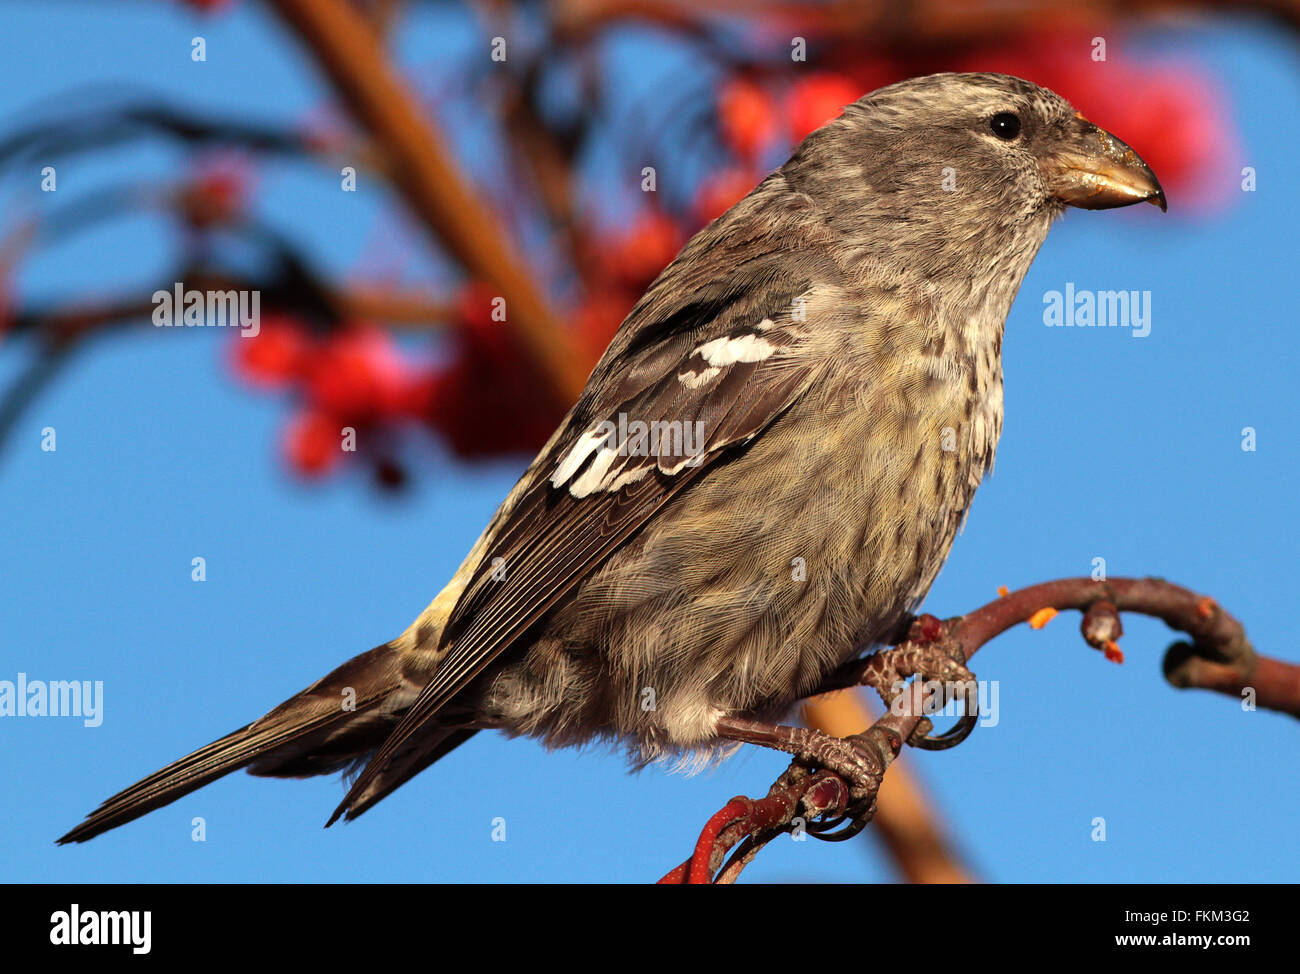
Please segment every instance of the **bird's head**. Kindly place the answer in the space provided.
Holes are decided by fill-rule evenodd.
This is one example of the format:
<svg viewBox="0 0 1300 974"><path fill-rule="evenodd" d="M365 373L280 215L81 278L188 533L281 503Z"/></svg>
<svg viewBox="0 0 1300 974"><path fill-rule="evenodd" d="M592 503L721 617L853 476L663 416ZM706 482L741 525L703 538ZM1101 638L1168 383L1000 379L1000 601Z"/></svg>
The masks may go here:
<svg viewBox="0 0 1300 974"><path fill-rule="evenodd" d="M1165 196L1156 176L1135 151L1115 135L1093 124L1056 93L1014 76L987 73L949 74L913 78L878 90L847 106L840 119L821 130L850 152L840 156L841 166L859 163L862 176L879 180L870 187L879 192L904 188L943 204L973 197L1029 207L1103 209L1147 201L1165 209Z"/></svg>
<svg viewBox="0 0 1300 974"><path fill-rule="evenodd" d="M1069 206L1098 210L1146 201L1165 208L1165 195L1154 173L1125 142L1089 121L1056 93L1011 75L948 73L911 79L874 91L846 107L841 117L809 135L782 170L792 186L820 204L829 221L847 234L873 238L877 251L924 253L932 273L973 254L1024 253L1026 267L1052 219Z"/></svg>
<svg viewBox="0 0 1300 974"><path fill-rule="evenodd" d="M991 74L952 74L932 76L936 93L926 109L918 106L916 118L921 125L932 127L937 144L970 161L964 166L979 188L996 190L999 182L1048 207L1074 206L1087 209L1113 208L1146 201L1166 209L1165 195L1156 176L1135 151L1119 138L1091 122L1057 94L1014 76ZM909 90L906 85L876 93L886 102L896 96L908 102Z"/></svg>

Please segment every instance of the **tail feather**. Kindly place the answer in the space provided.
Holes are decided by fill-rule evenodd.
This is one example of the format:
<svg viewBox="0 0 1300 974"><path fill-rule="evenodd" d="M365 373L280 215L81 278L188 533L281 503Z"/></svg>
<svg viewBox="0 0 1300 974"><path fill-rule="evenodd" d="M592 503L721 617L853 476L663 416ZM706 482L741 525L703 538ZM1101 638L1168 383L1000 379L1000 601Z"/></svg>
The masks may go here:
<svg viewBox="0 0 1300 974"><path fill-rule="evenodd" d="M421 738L417 746L398 754L383 771L347 808L346 821L354 820L406 782L446 755L475 734L478 730L471 728L447 728L439 730L433 739ZM370 755L355 764L358 772ZM337 819L337 815L327 823L332 825Z"/></svg>
<svg viewBox="0 0 1300 974"><path fill-rule="evenodd" d="M256 775L294 777L328 773L340 769L372 752L385 738L402 712L394 697L403 687L397 652L387 643L352 659L256 721L168 765L105 801L86 820L56 841L60 844L83 842L171 802L220 777L245 766ZM345 696L349 689L354 695L355 707Z"/></svg>

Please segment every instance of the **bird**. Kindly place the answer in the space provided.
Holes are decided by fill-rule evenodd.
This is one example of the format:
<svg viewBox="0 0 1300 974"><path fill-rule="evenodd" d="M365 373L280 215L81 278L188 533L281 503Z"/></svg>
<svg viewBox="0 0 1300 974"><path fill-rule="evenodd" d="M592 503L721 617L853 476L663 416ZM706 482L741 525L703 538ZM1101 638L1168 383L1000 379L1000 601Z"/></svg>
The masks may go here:
<svg viewBox="0 0 1300 974"><path fill-rule="evenodd" d="M839 666L881 645L926 597L995 455L1003 418L1002 340L1013 300L1050 227L1066 208L1103 209L1145 202L1167 209L1160 181L1132 148L1079 113L1063 97L1023 79L994 73L943 73L905 80L864 95L806 138L741 201L693 236L629 312L570 410L505 499L453 577L401 635L349 660L255 721L159 770L107 800L57 842L86 842L242 767L257 776L301 777L344 772L351 787L327 824L357 817L481 730L493 729L560 747L602 741L625 749L635 767L672 760L693 768L724 758L745 743L771 744L792 708Z"/></svg>

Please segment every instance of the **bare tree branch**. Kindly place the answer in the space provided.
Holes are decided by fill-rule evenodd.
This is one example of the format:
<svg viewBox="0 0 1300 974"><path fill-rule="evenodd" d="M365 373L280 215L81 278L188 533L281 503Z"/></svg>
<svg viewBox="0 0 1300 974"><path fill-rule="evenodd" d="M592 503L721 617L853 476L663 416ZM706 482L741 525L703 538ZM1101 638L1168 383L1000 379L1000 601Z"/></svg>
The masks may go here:
<svg viewBox="0 0 1300 974"><path fill-rule="evenodd" d="M896 696L892 692L898 677L962 666L987 642L1023 621L1039 627L1061 610L1083 611L1081 630L1088 644L1119 660L1120 611L1157 617L1192 639L1170 646L1164 666L1174 686L1197 686L1234 696L1250 691L1257 705L1300 716L1300 666L1257 655L1241 625L1212 599L1160 579L1114 579L1102 582L1078 578L1041 583L1006 595L966 615L942 621L927 615L911 620L907 633L894 647L851 662L832 675L819 692L863 684L875 686L890 703L889 710L866 731L844 740L876 758L868 776L856 783L812 761L796 758L763 799L735 798L707 822L691 858L662 878L661 883L731 883L772 837L791 831L799 819L814 836L834 839L851 837L875 816L879 783L904 742L930 741L924 680L915 680ZM846 817L853 821L843 832L826 835ZM867 799L851 798L866 783ZM960 741L945 735L940 741Z"/></svg>

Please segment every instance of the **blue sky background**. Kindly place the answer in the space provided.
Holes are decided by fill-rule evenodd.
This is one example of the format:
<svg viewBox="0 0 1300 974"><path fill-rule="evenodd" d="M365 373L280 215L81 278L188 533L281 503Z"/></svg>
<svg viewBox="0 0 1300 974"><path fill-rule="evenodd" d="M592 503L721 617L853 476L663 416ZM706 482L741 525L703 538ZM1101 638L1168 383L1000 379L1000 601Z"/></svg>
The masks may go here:
<svg viewBox="0 0 1300 974"><path fill-rule="evenodd" d="M635 775L605 750L547 752L532 742L483 733L352 825L320 828L342 793L337 778L285 782L236 774L87 845L58 849L52 841L112 792L261 714L348 657L400 632L445 582L524 464L522 459L466 467L433 448L415 472L415 488L395 503L352 474L306 489L284 474L277 451L285 404L237 385L224 364L226 335L141 328L90 345L31 407L0 455L0 678L103 680L106 714L97 729L73 719L0 718L0 876L15 881L649 881L683 860L707 817L735 793L762 794L786 762L753 750L693 779L654 768ZM1159 574L1213 595L1243 621L1260 651L1294 660L1297 450L1295 295L1300 197L1296 166L1300 87L1294 40L1242 23L1189 30L1156 45L1192 54L1224 80L1242 147L1222 175L1235 189L1243 164L1258 168L1258 188L1211 217L1141 209L1067 215L1042 250L1011 313L1005 345L1006 419L998 460L926 608L947 616L986 602L997 588L1086 573L1099 555L1112 575ZM923 777L975 871L993 881L1295 881L1300 854L1295 721L1207 694L1172 691L1158 671L1170 635L1160 623L1126 618L1126 665L1113 666L1082 644L1073 613L1036 632L1014 631L976 657L978 676L1000 682L1000 722L949 753L904 755ZM258 4L205 20L165 5L28 2L0 9L0 123L6 130L50 107L103 97L106 83L166 92L185 104L292 122L319 107L324 95L308 65ZM79 235L24 264L16 285L23 296L117 293L134 283L151 288L175 249L163 223L136 217ZM374 188L341 199L332 173L285 166L269 171L257 205L338 275L365 261L386 212ZM779 839L748 870L748 880L884 881L893 875L870 837L845 845ZM1152 290L1152 334L1044 328L1041 296L1069 280L1080 288ZM58 204L87 187L142 182L172 171L169 150L132 148L60 164ZM400 47L411 63L433 65L477 38L470 24L425 13L403 35ZM41 204L36 172L5 173L0 188L6 224ZM12 381L31 349L0 344L0 381ZM627 70L652 86L660 63L627 45ZM207 37L208 63L189 61L189 39ZM57 453L39 450L43 426L57 428ZM190 581L194 556L207 558L208 581ZM190 841L192 817L206 818L207 842ZM1257 429L1258 451L1241 450L1242 427ZM1090 840L1095 816L1107 819L1107 842ZM506 819L507 842L491 842L491 821ZM411 264L428 261L418 237L409 238Z"/></svg>

